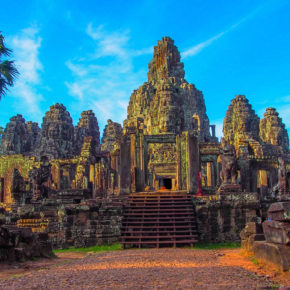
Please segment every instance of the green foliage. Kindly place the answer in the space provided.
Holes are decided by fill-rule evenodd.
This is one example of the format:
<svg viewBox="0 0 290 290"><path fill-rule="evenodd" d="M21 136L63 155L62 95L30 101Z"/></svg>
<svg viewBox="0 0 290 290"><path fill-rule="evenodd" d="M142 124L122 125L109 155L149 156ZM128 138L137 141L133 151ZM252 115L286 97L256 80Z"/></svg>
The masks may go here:
<svg viewBox="0 0 290 290"><path fill-rule="evenodd" d="M61 249L57 249L52 252L57 253L76 252L84 253L93 252L100 252L111 251L122 250L122 245L120 244L115 244L111 245L95 246L83 248L75 248Z"/></svg>
<svg viewBox="0 0 290 290"><path fill-rule="evenodd" d="M252 264L259 265L259 263L257 259L255 258L251 258L251 261L254 263Z"/></svg>
<svg viewBox="0 0 290 290"><path fill-rule="evenodd" d="M215 249L229 249L240 248L241 244L236 242L233 242L229 243L199 243L195 244L193 248L196 249L210 249L208 250Z"/></svg>
<svg viewBox="0 0 290 290"><path fill-rule="evenodd" d="M17 77L19 73L14 64L14 61L8 60L2 60L2 56L9 57L10 57L12 53L12 50L6 47L4 41L4 36L3 36L0 31L0 100L3 95L5 95L7 91L9 86L13 86L15 78Z"/></svg>

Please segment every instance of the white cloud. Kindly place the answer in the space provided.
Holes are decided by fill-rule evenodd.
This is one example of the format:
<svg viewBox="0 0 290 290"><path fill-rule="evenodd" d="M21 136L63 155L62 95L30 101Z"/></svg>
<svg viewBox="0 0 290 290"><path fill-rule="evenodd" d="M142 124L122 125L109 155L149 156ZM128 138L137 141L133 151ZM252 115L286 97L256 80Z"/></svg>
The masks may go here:
<svg viewBox="0 0 290 290"><path fill-rule="evenodd" d="M18 78L15 82L15 86L11 90L11 95L18 99L16 105L21 110L25 109L27 114L33 119L40 120L42 115L39 104L42 98L42 96L36 91L35 87L41 83L41 72L43 71L43 67L39 57L39 52L42 40L38 34L38 29L31 27L30 28L24 29L17 35L10 37L8 40L13 51L13 59L15 60L15 64L20 74Z"/></svg>
<svg viewBox="0 0 290 290"><path fill-rule="evenodd" d="M197 44L181 53L181 55L183 59L187 57L196 55L197 54L203 50L204 48L209 46L215 41L222 37L226 32L221 32L215 36L205 41L198 44Z"/></svg>
<svg viewBox="0 0 290 290"><path fill-rule="evenodd" d="M97 27L93 27L92 23L89 23L86 30L86 34L90 37L89 41L93 42L95 48L81 58L78 56L72 60L67 60L66 65L72 73L74 77L73 81L65 82L70 95L74 97L78 105L79 111L89 107L93 109L97 117L101 127L107 123L108 118L120 123L126 118L126 111L130 96L133 90L137 88L143 83L146 72L142 70L135 69L134 64L134 59L139 56L153 53L153 47L147 48L143 48L136 50L131 48L130 43L130 33L128 30L107 32L102 24Z"/></svg>
<svg viewBox="0 0 290 290"><path fill-rule="evenodd" d="M181 55L183 59L187 57L193 56L197 54L203 50L205 48L211 45L216 41L239 26L240 25L254 16L263 8L267 5L262 5L260 6L259 6L246 16L223 31L210 38L191 47L182 52Z"/></svg>

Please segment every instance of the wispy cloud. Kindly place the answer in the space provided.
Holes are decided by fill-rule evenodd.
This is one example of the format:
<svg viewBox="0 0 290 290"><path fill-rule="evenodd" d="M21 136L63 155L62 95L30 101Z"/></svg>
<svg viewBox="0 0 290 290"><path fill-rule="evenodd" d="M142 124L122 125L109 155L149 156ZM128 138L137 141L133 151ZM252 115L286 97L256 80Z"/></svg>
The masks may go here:
<svg viewBox="0 0 290 290"><path fill-rule="evenodd" d="M232 25L221 32L220 32L214 36L187 49L181 53L183 59L188 57L193 56L201 52L204 48L208 47L221 38L228 33L232 31L243 23L247 21L257 14L260 10L266 6L267 5L263 5L259 6L246 16L241 19L237 22Z"/></svg>
<svg viewBox="0 0 290 290"><path fill-rule="evenodd" d="M16 80L15 85L11 90L11 95L18 99L16 105L21 112L24 107L26 111L32 119L40 120L42 114L39 103L43 97L37 92L36 88L41 82L41 73L43 70L43 66L39 58L39 52L42 40L38 34L38 29L34 27L29 27L31 28L24 29L18 34L9 38L8 40L13 51L13 58L15 59L15 63L20 74L18 79Z"/></svg>
<svg viewBox="0 0 290 290"><path fill-rule="evenodd" d="M86 29L86 34L90 37L89 41L94 43L94 49L87 52L87 55L77 56L73 59L67 61L66 64L73 76L73 81L65 81L67 87L70 95L74 97L76 102L73 106L77 106L79 111L89 108L93 108L102 128L109 118L121 123L126 117L126 110L130 95L134 89L141 85L146 74L144 70L139 70L134 67L134 60L139 56L152 53L153 47L138 49L132 49L130 43L130 30L122 30L110 32L106 31L103 25L95 27L90 22Z"/></svg>

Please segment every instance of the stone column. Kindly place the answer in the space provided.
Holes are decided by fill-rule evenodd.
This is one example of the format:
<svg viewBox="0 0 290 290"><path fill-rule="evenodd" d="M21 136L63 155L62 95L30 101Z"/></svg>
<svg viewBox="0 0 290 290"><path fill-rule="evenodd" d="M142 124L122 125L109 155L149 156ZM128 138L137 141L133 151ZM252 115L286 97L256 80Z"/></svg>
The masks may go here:
<svg viewBox="0 0 290 290"><path fill-rule="evenodd" d="M181 157L180 159L181 152L180 137L178 134L176 137L176 158L177 164L176 181L176 188L177 190L181 190L182 189L181 182Z"/></svg>
<svg viewBox="0 0 290 290"><path fill-rule="evenodd" d="M130 168L131 174L131 192L136 192L136 171L137 167L136 152L136 135L134 134L130 134L130 149L131 169Z"/></svg>
<svg viewBox="0 0 290 290"><path fill-rule="evenodd" d="M188 190L189 193L196 193L198 189L198 185L197 176L200 168L199 153L199 145L198 138L194 135L192 133L188 133L187 147L188 153L188 175L189 179Z"/></svg>
<svg viewBox="0 0 290 290"><path fill-rule="evenodd" d="M129 136L124 136L124 137L121 142L120 149L120 162L121 166L120 171L120 194L129 194L130 192L131 178L131 174L130 170L131 166L130 153L130 144L131 144Z"/></svg>
<svg viewBox="0 0 290 290"><path fill-rule="evenodd" d="M212 162L207 162L207 186L211 187L212 185L213 187L212 172Z"/></svg>
<svg viewBox="0 0 290 290"><path fill-rule="evenodd" d="M144 160L144 138L143 131L141 131L139 137L139 162L138 166L139 170L138 169L139 173L138 177L139 179L137 189L137 190L144 191L145 185L145 177Z"/></svg>
<svg viewBox="0 0 290 290"><path fill-rule="evenodd" d="M89 180L92 184L92 197L93 199L96 198L95 183L95 166L92 164L90 164Z"/></svg>

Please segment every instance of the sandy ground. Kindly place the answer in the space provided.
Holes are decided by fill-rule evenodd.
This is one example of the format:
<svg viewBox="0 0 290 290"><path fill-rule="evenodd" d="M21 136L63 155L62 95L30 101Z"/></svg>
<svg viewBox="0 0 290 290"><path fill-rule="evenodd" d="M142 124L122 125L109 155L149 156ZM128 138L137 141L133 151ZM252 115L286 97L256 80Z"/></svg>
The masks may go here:
<svg viewBox="0 0 290 290"><path fill-rule="evenodd" d="M7 265L0 264L0 289L269 289L278 288L282 285L290 285L290 273L280 271L276 266L260 261L253 263L247 255L239 249L229 250L204 250L163 248L165 249L142 249L89 254L71 253L59 253L57 259L43 259L22 263Z"/></svg>

